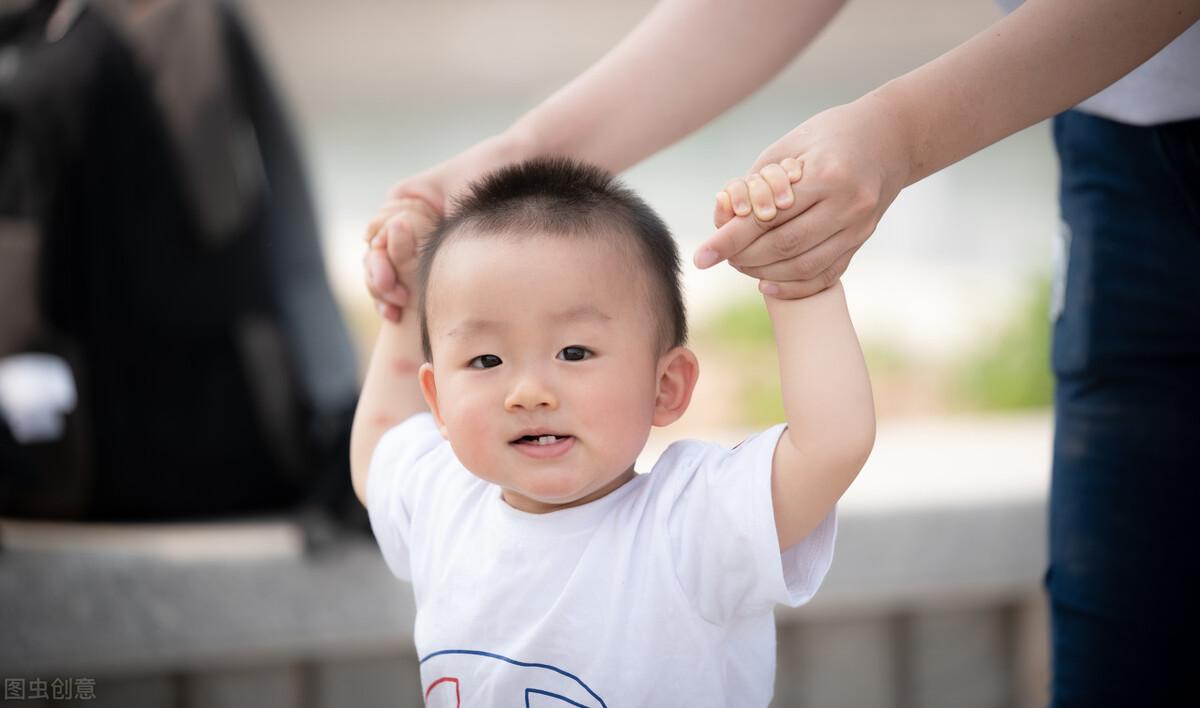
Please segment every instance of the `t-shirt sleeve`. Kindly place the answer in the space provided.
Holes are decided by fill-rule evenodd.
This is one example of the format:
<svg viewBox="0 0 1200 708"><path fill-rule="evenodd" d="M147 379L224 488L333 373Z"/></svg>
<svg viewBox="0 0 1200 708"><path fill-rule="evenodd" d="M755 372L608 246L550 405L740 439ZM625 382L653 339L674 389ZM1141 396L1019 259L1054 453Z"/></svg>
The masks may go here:
<svg viewBox="0 0 1200 708"><path fill-rule="evenodd" d="M366 494L369 520L385 561L392 573L402 579L411 580L410 559L410 547L413 501L412 497L423 467L422 462L443 440L430 414L423 413L413 416L385 433L380 439L370 460Z"/></svg>
<svg viewBox="0 0 1200 708"><path fill-rule="evenodd" d="M795 607L808 601L816 592L831 564L836 530L836 509L832 509L812 533L794 547L780 553L771 493L771 470L775 447L786 426L778 425L745 441L732 450L712 444L695 444L697 449L679 463L694 466L693 474L676 476L686 481L673 500L667 522L673 557L679 582L705 620L716 623L769 610L779 603Z"/></svg>

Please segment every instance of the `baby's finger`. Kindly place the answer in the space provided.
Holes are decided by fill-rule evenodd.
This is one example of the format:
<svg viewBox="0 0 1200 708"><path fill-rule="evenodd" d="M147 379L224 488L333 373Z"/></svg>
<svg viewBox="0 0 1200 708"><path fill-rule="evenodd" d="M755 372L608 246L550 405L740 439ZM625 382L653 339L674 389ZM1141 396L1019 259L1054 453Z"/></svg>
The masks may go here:
<svg viewBox="0 0 1200 708"><path fill-rule="evenodd" d="M402 315L402 311L399 307L380 301L376 301L376 308L381 317L393 322L400 322Z"/></svg>
<svg viewBox="0 0 1200 708"><path fill-rule="evenodd" d="M388 221L404 208L404 202L398 199L388 199L379 209L367 226L363 239L369 243L381 232Z"/></svg>
<svg viewBox="0 0 1200 708"><path fill-rule="evenodd" d="M769 187L772 194L775 206L782 210L792 206L795 201L792 189L792 184L783 167L778 164L772 163L765 166L760 170L759 174Z"/></svg>
<svg viewBox="0 0 1200 708"><path fill-rule="evenodd" d="M387 255L391 265L397 274L402 274L410 271L415 267L417 245L413 225L412 227L413 216L408 213L399 213L386 223L387 243Z"/></svg>
<svg viewBox="0 0 1200 708"><path fill-rule="evenodd" d="M746 216L752 213L752 209L750 204L748 188L744 180L740 179L729 180L724 189L730 196L733 210L736 215L741 216Z"/></svg>
<svg viewBox="0 0 1200 708"><path fill-rule="evenodd" d="M384 225L391 214L382 209L369 223L364 233L364 240L369 244L374 243L376 237L380 235L383 230Z"/></svg>
<svg viewBox="0 0 1200 708"><path fill-rule="evenodd" d="M715 227L719 229L721 227L735 216L729 194L725 191L717 192L713 219Z"/></svg>
<svg viewBox="0 0 1200 708"><path fill-rule="evenodd" d="M798 182L802 179L803 173L803 162L793 157L787 157L780 161L780 165L787 175L789 181L793 183Z"/></svg>
<svg viewBox="0 0 1200 708"><path fill-rule="evenodd" d="M423 199L415 197L403 197L395 201L397 209L411 214L415 217L412 223L418 234L423 234L425 230L431 230L436 224L440 218L439 214L430 203Z"/></svg>
<svg viewBox="0 0 1200 708"><path fill-rule="evenodd" d="M413 198L401 199L401 205L409 216L409 223L412 227L413 233L418 243L422 242L436 227L441 219L440 214L424 200Z"/></svg>
<svg viewBox="0 0 1200 708"><path fill-rule="evenodd" d="M755 217L760 221L767 222L773 219L777 212L775 201L771 188L763 177L756 173L750 176L746 181L748 187L750 200Z"/></svg>
<svg viewBox="0 0 1200 708"><path fill-rule="evenodd" d="M373 269L372 264L372 250L364 254L362 263L363 267L363 275L364 283L370 296L375 302L377 307L383 303L382 294L376 284L380 279L381 272Z"/></svg>
<svg viewBox="0 0 1200 708"><path fill-rule="evenodd" d="M368 290L375 300L401 307L408 303L408 290L396 280L396 274L385 251L372 249L364 255L364 269Z"/></svg>

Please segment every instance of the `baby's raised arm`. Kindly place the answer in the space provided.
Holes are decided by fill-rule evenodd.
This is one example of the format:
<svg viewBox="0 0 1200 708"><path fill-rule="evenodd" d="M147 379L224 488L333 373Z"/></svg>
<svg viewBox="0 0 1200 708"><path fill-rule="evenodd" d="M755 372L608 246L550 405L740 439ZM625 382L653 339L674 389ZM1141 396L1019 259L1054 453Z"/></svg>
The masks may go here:
<svg viewBox="0 0 1200 708"><path fill-rule="evenodd" d="M806 537L822 521L861 469L873 446L875 431L874 405L868 375L840 282L833 282L827 289L803 299L782 300L771 297L770 284L760 284L774 329L780 363L781 381L787 429L775 449L772 473L772 496L776 526L781 550L786 550ZM734 180L718 198L717 219L729 212L728 218L754 218L764 222L774 217L775 207L785 208L795 201L789 191L798 187L800 166L780 164L746 180ZM779 195L785 188L790 193L780 202ZM769 279L769 272L754 276ZM773 204L765 204L774 195Z"/></svg>
<svg viewBox="0 0 1200 708"><path fill-rule="evenodd" d="M369 463L378 441L387 430L411 416L427 409L418 381L417 370L424 361L417 308L405 308L397 322L384 319L372 354L356 411L351 438L351 470L353 487L360 501L365 505ZM416 200L401 200L386 205L368 229L367 237L370 249L395 248L397 244L404 244L415 252L416 244L433 229L437 218L425 204ZM400 275L409 292L416 292L412 270ZM388 230L387 245L379 233ZM415 258L408 258L409 263L415 263Z"/></svg>

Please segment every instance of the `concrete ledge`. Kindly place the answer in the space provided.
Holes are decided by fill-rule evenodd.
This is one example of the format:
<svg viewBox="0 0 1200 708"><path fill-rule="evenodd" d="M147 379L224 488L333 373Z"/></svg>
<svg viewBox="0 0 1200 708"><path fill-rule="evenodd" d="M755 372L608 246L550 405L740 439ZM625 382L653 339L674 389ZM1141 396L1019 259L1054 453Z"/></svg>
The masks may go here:
<svg viewBox="0 0 1200 708"><path fill-rule="evenodd" d="M161 557L80 552L7 550L0 557L0 626L5 627L5 640L0 645L0 666L6 674L138 674L223 668L322 657L412 652L413 605L409 585L396 580L385 567L372 540L346 539L321 554L271 558L247 562L165 560Z"/></svg>
<svg viewBox="0 0 1200 708"><path fill-rule="evenodd" d="M809 616L858 612L881 606L917 609L965 603L1000 603L1014 601L1038 586L1045 567L1046 512L1044 502L1031 501L928 508L911 507L897 510L848 510L841 514L834 562L820 591L811 603L798 609L782 608L776 614L782 619L797 614Z"/></svg>

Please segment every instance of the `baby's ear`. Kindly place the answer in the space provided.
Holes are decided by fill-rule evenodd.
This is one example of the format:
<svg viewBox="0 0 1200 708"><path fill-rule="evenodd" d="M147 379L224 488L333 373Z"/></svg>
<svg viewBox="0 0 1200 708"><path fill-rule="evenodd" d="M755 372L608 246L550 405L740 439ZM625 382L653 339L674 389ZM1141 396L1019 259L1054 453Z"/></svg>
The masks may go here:
<svg viewBox="0 0 1200 708"><path fill-rule="evenodd" d="M689 405L699 374L698 360L688 348L680 346L672 349L660 357L657 370L657 392L652 423L656 426L665 426L675 421L683 415Z"/></svg>
<svg viewBox="0 0 1200 708"><path fill-rule="evenodd" d="M447 432L438 404L435 375L431 363L425 361L419 369L418 376L422 393L439 429L444 438L448 438Z"/></svg>

